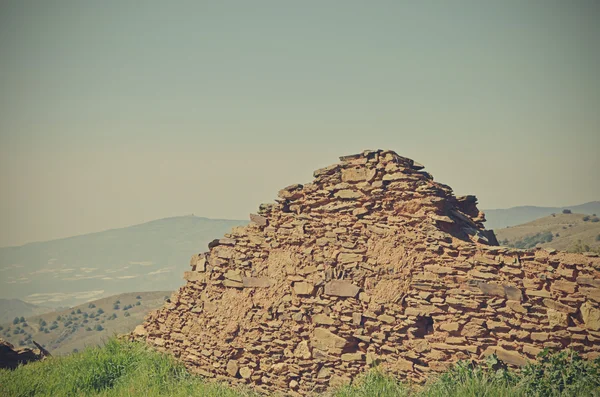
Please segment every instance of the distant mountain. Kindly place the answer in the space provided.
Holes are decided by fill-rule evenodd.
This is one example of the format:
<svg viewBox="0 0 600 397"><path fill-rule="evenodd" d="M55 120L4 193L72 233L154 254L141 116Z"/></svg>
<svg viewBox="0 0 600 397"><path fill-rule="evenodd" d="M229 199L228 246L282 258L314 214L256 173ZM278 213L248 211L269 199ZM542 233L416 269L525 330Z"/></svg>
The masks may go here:
<svg viewBox="0 0 600 397"><path fill-rule="evenodd" d="M568 251L600 251L600 217L581 214L558 214L548 216L520 225L495 230L496 237L501 244L522 248L545 247Z"/></svg>
<svg viewBox="0 0 600 397"><path fill-rule="evenodd" d="M157 220L133 226L45 242L32 243L17 247L0 248L0 298L19 298L30 303L51 306L70 306L104 296L131 291L174 290L183 284L182 274L187 269L191 255L207 250L207 243L231 231L232 227L244 225L247 221L210 219L192 216L182 216Z"/></svg>
<svg viewBox="0 0 600 397"><path fill-rule="evenodd" d="M171 295L171 291L157 291L153 292L134 292L115 295L83 304L70 308L34 316L24 316L24 321L14 325L12 321L0 324L0 336L16 346L24 346L33 347L32 340L45 346L53 355L71 353L74 349L81 350L87 346L99 345L115 334L121 334L131 332L137 325L142 323L145 316L151 311L163 305L166 297Z"/></svg>
<svg viewBox="0 0 600 397"><path fill-rule="evenodd" d="M522 206L505 209L494 209L482 210L486 215L487 220L485 224L486 228L496 230L510 226L520 225L548 215L561 213L565 209L570 209L573 213L588 214L586 215L596 214L600 215L600 200L574 206L560 207L548 207Z"/></svg>
<svg viewBox="0 0 600 397"><path fill-rule="evenodd" d="M54 309L50 307L40 306L25 302L19 299L0 299L0 324L12 321L16 317L26 316L25 317L33 316L53 311Z"/></svg>

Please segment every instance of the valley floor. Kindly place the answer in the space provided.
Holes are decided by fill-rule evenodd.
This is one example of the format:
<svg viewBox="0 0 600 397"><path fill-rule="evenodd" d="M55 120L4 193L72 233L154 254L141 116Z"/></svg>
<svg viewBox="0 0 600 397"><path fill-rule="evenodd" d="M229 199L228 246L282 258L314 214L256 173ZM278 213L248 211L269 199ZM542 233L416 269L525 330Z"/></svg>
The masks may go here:
<svg viewBox="0 0 600 397"><path fill-rule="evenodd" d="M111 339L102 347L91 347L81 352L63 357L52 357L43 361L22 366L13 371L0 370L0 395L5 396L57 396L102 396L107 397L156 396L179 397L197 396L212 397L249 397L258 395L248 388L234 388L222 383L207 381L191 375L170 356L150 350L145 345ZM349 386L330 391L326 395L332 397L373 397L411 396L418 397L464 396L512 397L517 396L600 396L600 359L590 362L582 361L576 353L566 351L552 355L543 352L536 364L531 364L518 373L502 369L493 356L486 367L473 368L465 363L460 363L423 386L414 386L402 384L374 369L369 372Z"/></svg>

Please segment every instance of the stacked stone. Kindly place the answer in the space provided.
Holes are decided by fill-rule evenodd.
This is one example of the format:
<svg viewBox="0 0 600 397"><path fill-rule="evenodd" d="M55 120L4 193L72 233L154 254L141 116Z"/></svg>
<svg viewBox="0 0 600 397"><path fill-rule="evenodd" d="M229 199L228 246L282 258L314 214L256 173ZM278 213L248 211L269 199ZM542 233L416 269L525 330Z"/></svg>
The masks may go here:
<svg viewBox="0 0 600 397"><path fill-rule="evenodd" d="M422 166L391 151L366 151L360 154L342 157L340 163L315 171L313 183L282 188L275 203L262 205L248 226L234 228L230 234L209 244L209 251L192 257L192 270L185 273L187 284L174 294L166 306L150 314L132 335L180 358L191 370L202 375L252 384L261 391L304 395L344 383L376 363L404 380L424 381L432 371L442 371L458 359L480 360L493 352L509 365L518 366L533 358L543 348L571 348L592 359L600 352L600 258L538 250L527 251L498 247L493 233L483 228L484 214L477 210L475 196L455 197L448 186L435 182Z"/></svg>

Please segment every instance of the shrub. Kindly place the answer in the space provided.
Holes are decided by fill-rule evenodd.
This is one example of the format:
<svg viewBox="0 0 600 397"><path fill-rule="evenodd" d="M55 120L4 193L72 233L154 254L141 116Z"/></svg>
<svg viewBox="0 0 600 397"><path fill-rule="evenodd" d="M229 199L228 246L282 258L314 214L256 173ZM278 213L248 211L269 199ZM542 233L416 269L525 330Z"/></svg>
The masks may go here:
<svg viewBox="0 0 600 397"><path fill-rule="evenodd" d="M101 308L100 308L97 310L97 314L100 315L104 313L104 310Z"/></svg>
<svg viewBox="0 0 600 397"><path fill-rule="evenodd" d="M570 214L573 212L569 209L563 209L562 213L565 214Z"/></svg>
<svg viewBox="0 0 600 397"><path fill-rule="evenodd" d="M124 317L129 317L130 315L130 313L129 312L125 312L124 315Z"/></svg>
<svg viewBox="0 0 600 397"><path fill-rule="evenodd" d="M102 325L98 324L97 324L94 329L97 331L102 331L104 329Z"/></svg>
<svg viewBox="0 0 600 397"><path fill-rule="evenodd" d="M138 306L142 305L141 304L140 301L137 301L135 305Z"/></svg>
<svg viewBox="0 0 600 397"><path fill-rule="evenodd" d="M587 215L585 216L581 219L585 222L589 221L590 220L590 216Z"/></svg>
<svg viewBox="0 0 600 397"><path fill-rule="evenodd" d="M547 243L553 241L553 233L549 231L538 233L534 235L526 237L520 240L515 241L514 243L510 244L511 247L523 249L533 248L538 244Z"/></svg>
<svg viewBox="0 0 600 397"><path fill-rule="evenodd" d="M41 319L40 320L39 322L40 326L45 327L47 324L45 320Z"/></svg>
<svg viewBox="0 0 600 397"><path fill-rule="evenodd" d="M90 327L86 327L86 329L84 330L88 331L92 331L92 328Z"/></svg>
<svg viewBox="0 0 600 397"><path fill-rule="evenodd" d="M17 317L16 316L13 320L13 325L15 325L19 323L19 318Z"/></svg>
<svg viewBox="0 0 600 397"><path fill-rule="evenodd" d="M596 241L600 241L600 234L598 234L595 239Z"/></svg>
<svg viewBox="0 0 600 397"><path fill-rule="evenodd" d="M19 320L22 324L23 323L25 322L25 319L22 315Z"/></svg>
<svg viewBox="0 0 600 397"><path fill-rule="evenodd" d="M523 368L521 382L523 389L527 395L546 396L560 395L575 396L579 396L590 395L590 392L600 390L600 358L593 361L584 361L577 352L567 350L557 353L551 355L547 348L538 355L538 361L530 364Z"/></svg>
<svg viewBox="0 0 600 397"><path fill-rule="evenodd" d="M117 314L115 313L114 313L107 319L109 320L113 320L117 318Z"/></svg>
<svg viewBox="0 0 600 397"><path fill-rule="evenodd" d="M592 219L591 217L591 222L595 223L600 221L600 218L596 217L595 215Z"/></svg>
<svg viewBox="0 0 600 397"><path fill-rule="evenodd" d="M113 309L114 310L119 310L120 306L118 304L114 304Z"/></svg>
<svg viewBox="0 0 600 397"><path fill-rule="evenodd" d="M142 299L140 295L136 296L136 299L139 299L137 300Z"/></svg>
<svg viewBox="0 0 600 397"><path fill-rule="evenodd" d="M88 308L95 308L96 307L95 304L91 303L88 305Z"/></svg>

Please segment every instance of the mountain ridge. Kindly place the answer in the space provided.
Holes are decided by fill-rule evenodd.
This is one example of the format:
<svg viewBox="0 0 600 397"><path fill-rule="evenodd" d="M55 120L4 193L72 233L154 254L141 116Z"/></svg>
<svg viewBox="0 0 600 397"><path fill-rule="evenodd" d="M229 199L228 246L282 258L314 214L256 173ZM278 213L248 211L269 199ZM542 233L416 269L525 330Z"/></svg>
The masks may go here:
<svg viewBox="0 0 600 397"><path fill-rule="evenodd" d="M572 206L556 207L548 207L528 205L511 207L510 208L486 209L481 210L486 214L486 220L485 224L487 228L495 230L511 226L514 226L525 223L556 213L561 213L564 209L568 209L575 213L579 213L589 215L600 213L600 201L592 201Z"/></svg>

